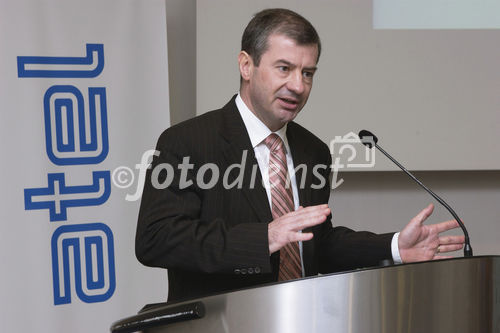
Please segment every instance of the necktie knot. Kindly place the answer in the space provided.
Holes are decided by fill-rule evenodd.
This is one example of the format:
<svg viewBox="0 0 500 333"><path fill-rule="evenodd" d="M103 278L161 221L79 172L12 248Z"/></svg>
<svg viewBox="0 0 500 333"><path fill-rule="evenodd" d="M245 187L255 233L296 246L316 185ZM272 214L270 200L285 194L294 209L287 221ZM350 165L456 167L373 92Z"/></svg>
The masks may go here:
<svg viewBox="0 0 500 333"><path fill-rule="evenodd" d="M283 148L283 142L281 138L275 133L271 133L264 141L265 145L267 146L270 151L282 150Z"/></svg>

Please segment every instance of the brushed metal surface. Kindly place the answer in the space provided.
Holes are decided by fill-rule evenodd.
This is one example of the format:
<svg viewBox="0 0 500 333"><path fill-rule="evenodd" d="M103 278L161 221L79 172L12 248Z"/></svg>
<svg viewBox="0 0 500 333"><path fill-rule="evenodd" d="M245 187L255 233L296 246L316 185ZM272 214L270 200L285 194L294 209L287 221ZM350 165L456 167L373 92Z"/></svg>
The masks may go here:
<svg viewBox="0 0 500 333"><path fill-rule="evenodd" d="M450 332L500 332L500 256L483 256L401 265L375 269L368 269L321 276L238 291L199 299L205 304L206 314L204 318L151 329L146 332L208 332L268 333L284 332L288 333L303 332L413 332L417 333Z"/></svg>

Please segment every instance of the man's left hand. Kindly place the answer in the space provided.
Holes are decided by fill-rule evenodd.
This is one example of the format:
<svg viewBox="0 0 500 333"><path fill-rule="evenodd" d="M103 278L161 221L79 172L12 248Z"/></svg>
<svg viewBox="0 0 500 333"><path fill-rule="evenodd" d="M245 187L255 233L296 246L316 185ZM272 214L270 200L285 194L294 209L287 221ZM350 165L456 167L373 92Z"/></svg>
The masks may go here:
<svg viewBox="0 0 500 333"><path fill-rule="evenodd" d="M432 214L434 207L432 203L411 220L408 224L400 233L398 241L400 255L403 263L440 259L451 258L450 256L444 256L440 254L459 250L463 247L465 239L464 236L440 236L440 233L459 227L458 221L452 220L432 225L424 225L423 222Z"/></svg>

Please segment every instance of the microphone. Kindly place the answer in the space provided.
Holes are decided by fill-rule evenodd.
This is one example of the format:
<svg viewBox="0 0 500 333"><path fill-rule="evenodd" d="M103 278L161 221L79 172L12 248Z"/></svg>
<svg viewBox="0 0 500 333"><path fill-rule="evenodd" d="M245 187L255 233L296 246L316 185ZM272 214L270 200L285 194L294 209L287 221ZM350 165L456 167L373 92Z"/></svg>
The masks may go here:
<svg viewBox="0 0 500 333"><path fill-rule="evenodd" d="M359 137L362 143L370 149L374 146L380 151L401 169L411 178L424 189L442 205L447 209L459 224L462 230L465 237L464 254L465 257L473 257L473 252L470 243L469 235L465 226L462 221L451 207L447 203L431 190L422 183L412 174L377 144L378 138L374 134L369 131L365 130L361 130L359 133Z"/></svg>

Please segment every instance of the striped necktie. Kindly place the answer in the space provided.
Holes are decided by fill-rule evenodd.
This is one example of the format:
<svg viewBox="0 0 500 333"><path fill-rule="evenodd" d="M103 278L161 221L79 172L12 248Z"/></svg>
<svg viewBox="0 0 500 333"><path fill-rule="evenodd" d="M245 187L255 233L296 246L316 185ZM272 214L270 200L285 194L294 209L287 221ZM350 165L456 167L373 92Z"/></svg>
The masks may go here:
<svg viewBox="0 0 500 333"><path fill-rule="evenodd" d="M282 139L276 134L272 133L265 139L264 143L270 149L269 166L269 180L271 192L272 210L273 220L289 212L294 211L294 206L292 189L288 178L287 163L285 152ZM286 244L280 251L279 281L295 279L302 277L302 269L298 242L294 242Z"/></svg>

